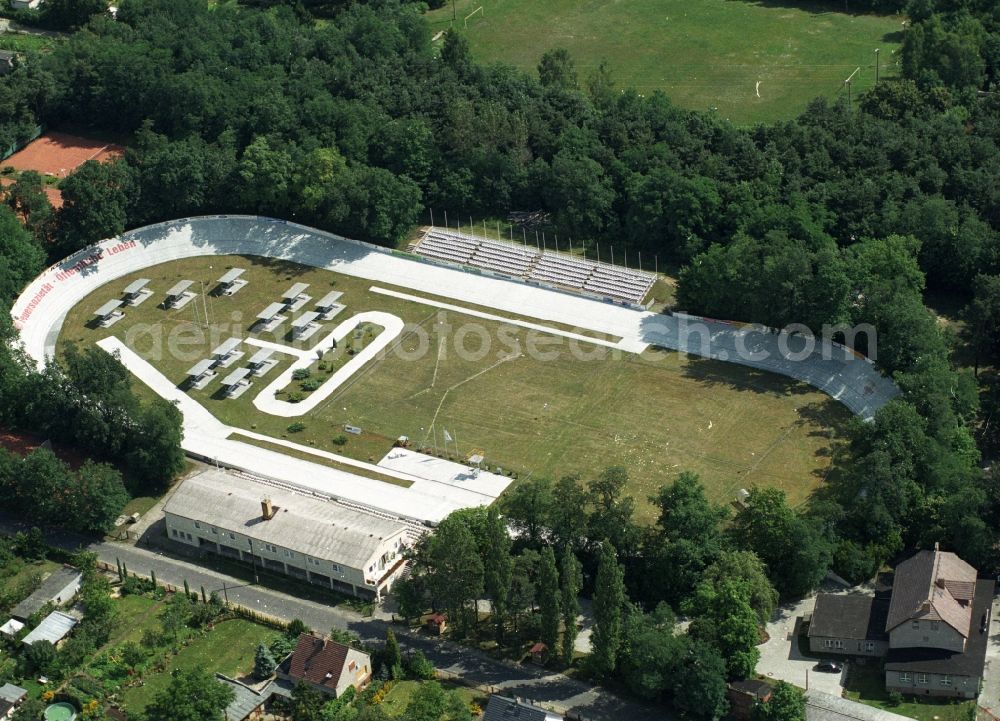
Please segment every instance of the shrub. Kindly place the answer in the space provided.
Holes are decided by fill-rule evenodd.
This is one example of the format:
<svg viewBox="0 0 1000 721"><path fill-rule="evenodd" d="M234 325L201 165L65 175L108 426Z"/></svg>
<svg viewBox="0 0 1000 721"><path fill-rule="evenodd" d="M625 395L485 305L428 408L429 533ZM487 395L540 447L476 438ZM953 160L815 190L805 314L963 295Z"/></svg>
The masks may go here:
<svg viewBox="0 0 1000 721"><path fill-rule="evenodd" d="M305 398L304 394L298 391L288 393L288 402L292 403L296 403L300 402Z"/></svg>
<svg viewBox="0 0 1000 721"><path fill-rule="evenodd" d="M296 422L289 425L286 430L291 433L297 433L303 431L306 427L305 423L300 422Z"/></svg>
<svg viewBox="0 0 1000 721"><path fill-rule="evenodd" d="M295 370L292 375L293 379L299 381L307 379L311 376L311 371L307 368Z"/></svg>
<svg viewBox="0 0 1000 721"><path fill-rule="evenodd" d="M343 446L347 444L348 440L346 435L341 434L331 440L333 444L339 446Z"/></svg>
<svg viewBox="0 0 1000 721"><path fill-rule="evenodd" d="M887 699L889 705L895 707L901 705L903 701L903 696L901 692L893 690L888 692Z"/></svg>
<svg viewBox="0 0 1000 721"><path fill-rule="evenodd" d="M317 390L322 384L322 380L315 378L311 378L301 383L300 387L305 391L309 392Z"/></svg>
<svg viewBox="0 0 1000 721"><path fill-rule="evenodd" d="M410 677L417 680L429 680L435 678L435 669L432 663L419 651L415 651L407 657L405 664L405 670Z"/></svg>

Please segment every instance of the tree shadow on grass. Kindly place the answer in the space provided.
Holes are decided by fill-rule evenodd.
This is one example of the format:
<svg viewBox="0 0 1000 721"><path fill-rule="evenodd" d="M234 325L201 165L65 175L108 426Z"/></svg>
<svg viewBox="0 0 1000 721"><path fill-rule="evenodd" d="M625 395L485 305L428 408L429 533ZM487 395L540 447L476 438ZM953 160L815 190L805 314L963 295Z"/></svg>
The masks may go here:
<svg viewBox="0 0 1000 721"><path fill-rule="evenodd" d="M778 374L738 364L725 362L689 355L682 371L684 376L710 387L723 387L735 390L775 396L802 395L817 391L806 384Z"/></svg>
<svg viewBox="0 0 1000 721"><path fill-rule="evenodd" d="M858 0L739 0L743 2L770 9L793 9L817 15L823 15L832 14L854 16L891 16L891 13L874 13L867 4Z"/></svg>

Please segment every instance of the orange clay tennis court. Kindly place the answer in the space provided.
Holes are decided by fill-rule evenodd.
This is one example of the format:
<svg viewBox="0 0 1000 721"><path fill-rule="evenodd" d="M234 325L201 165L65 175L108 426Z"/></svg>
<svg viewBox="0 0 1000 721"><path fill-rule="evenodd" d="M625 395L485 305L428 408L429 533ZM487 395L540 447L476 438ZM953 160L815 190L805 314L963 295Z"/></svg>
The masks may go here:
<svg viewBox="0 0 1000 721"><path fill-rule="evenodd" d="M12 166L19 171L30 170L63 178L70 174L74 169L88 160L101 161L118 157L125 151L122 147L107 142L59 132L47 132L0 163L0 167Z"/></svg>

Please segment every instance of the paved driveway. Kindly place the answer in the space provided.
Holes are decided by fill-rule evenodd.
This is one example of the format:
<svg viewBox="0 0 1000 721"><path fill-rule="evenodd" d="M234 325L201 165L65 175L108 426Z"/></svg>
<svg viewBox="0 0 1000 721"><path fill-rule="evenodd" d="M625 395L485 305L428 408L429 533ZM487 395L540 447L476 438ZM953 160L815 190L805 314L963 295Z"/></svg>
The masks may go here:
<svg viewBox="0 0 1000 721"><path fill-rule="evenodd" d="M795 603L780 607L767 625L769 640L760 647L761 657L757 667L758 673L777 679L786 681L800 687L818 690L837 696L841 696L843 674L833 674L813 671L817 658L807 658L800 653L795 636L796 620L804 615L812 613L815 602L815 594Z"/></svg>

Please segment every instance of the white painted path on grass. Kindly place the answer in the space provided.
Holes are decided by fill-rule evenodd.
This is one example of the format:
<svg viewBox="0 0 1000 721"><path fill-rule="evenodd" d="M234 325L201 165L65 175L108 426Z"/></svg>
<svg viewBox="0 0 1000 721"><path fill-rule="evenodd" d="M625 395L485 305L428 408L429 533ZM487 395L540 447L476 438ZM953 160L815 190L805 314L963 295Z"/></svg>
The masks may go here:
<svg viewBox="0 0 1000 721"><path fill-rule="evenodd" d="M228 438L234 433L278 444L386 475L398 475L396 470L356 461L263 435L231 427L221 422L199 403L178 388L158 370L113 336L98 340L97 345L108 353L116 354L133 375L162 397L176 404L184 417L184 449L210 462L215 461L225 466L281 481L302 490L378 509L406 519L437 522L457 509L491 504L496 497L483 485L466 487L449 481L406 474L399 475L413 484L406 488L304 460ZM498 496L503 488L496 487Z"/></svg>
<svg viewBox="0 0 1000 721"><path fill-rule="evenodd" d="M280 417L297 417L310 412L323 402L345 382L400 335L404 327L403 321L395 315L379 311L370 311L357 314L339 324L332 332L310 349L298 349L249 337L244 341L251 345L270 348L297 358L289 367L254 398L253 404L260 411ZM293 374L298 370L308 368L322 355L335 348L337 344L361 323L371 323L384 327L382 331L367 345L300 402L294 403L276 398L275 394L293 382Z"/></svg>

